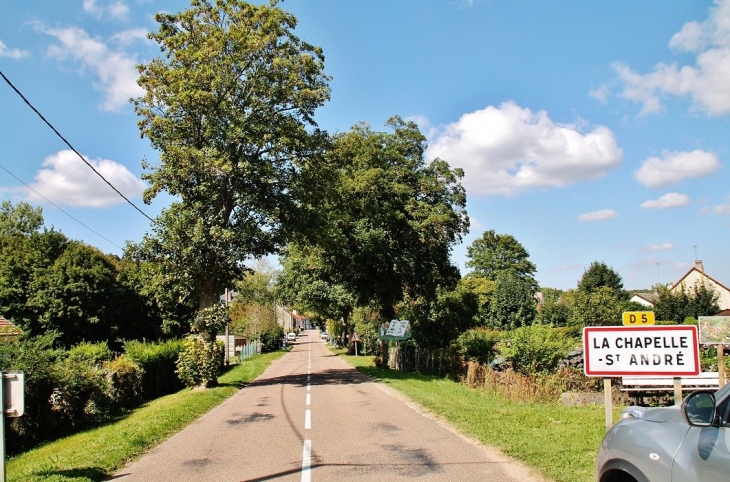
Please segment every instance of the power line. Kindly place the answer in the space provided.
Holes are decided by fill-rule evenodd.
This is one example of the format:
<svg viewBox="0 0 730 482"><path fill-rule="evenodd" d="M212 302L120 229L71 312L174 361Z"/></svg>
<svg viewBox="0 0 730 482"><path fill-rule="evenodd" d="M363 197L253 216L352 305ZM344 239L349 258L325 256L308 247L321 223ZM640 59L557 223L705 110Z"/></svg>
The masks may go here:
<svg viewBox="0 0 730 482"><path fill-rule="evenodd" d="M50 200L41 194L21 179L11 172L6 168L0 164L0 167L17 180L23 184L28 188L44 199L72 219L103 239L122 250L125 249L120 246L99 233L80 221Z"/></svg>
<svg viewBox="0 0 730 482"><path fill-rule="evenodd" d="M1 70L0 75L6 82L22 99L53 131L76 155L122 198L150 221L154 222L152 218L151 218L124 195L90 164L54 127L25 97L12 83L4 74Z"/></svg>

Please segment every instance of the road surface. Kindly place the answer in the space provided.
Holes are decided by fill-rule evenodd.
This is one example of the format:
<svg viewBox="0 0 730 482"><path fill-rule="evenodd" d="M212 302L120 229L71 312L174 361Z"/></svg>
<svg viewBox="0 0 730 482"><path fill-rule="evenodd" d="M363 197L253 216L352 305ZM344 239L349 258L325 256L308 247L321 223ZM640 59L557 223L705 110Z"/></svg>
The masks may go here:
<svg viewBox="0 0 730 482"><path fill-rule="evenodd" d="M329 351L314 329L298 339L291 352L273 363L262 376L179 433L115 475L114 479L121 482L296 481L434 481L537 482L543 480L532 471L492 450L461 436L444 424L421 413L416 406L382 385L375 383Z"/></svg>

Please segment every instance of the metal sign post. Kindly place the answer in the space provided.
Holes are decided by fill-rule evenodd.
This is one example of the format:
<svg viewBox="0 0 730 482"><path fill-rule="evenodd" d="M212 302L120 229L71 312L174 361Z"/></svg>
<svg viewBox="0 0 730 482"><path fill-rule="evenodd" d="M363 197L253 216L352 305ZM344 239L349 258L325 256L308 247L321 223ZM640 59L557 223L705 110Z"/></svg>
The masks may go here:
<svg viewBox="0 0 730 482"><path fill-rule="evenodd" d="M24 411L24 375L22 371L0 371L0 402L2 405L2 410L0 414L0 482L5 482L6 478L5 455L6 455L5 440L5 417L19 417L23 415Z"/></svg>

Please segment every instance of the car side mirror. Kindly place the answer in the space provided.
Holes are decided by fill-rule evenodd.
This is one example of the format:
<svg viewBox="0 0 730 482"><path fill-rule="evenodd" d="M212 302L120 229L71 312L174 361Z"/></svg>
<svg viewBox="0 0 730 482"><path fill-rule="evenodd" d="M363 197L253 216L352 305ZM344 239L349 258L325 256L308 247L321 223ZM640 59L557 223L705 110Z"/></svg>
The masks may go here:
<svg viewBox="0 0 730 482"><path fill-rule="evenodd" d="M686 422L691 426L706 427L712 426L715 421L716 415L716 400L713 392L709 391L698 391L692 393L686 397L681 406L681 412Z"/></svg>

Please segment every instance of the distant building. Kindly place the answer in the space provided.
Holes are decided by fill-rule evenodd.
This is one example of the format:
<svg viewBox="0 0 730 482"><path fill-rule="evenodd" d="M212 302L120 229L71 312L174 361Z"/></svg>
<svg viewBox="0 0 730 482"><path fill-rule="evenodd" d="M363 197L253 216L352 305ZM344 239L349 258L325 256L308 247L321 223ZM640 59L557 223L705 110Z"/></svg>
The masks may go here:
<svg viewBox="0 0 730 482"><path fill-rule="evenodd" d="M697 259L694 266L679 280L670 286L670 292L676 293L682 291L686 291L691 289L698 283L704 283L708 288L716 291L719 296L718 303L721 310L725 310L730 309L730 288L729 288L705 273L702 261Z"/></svg>
<svg viewBox="0 0 730 482"><path fill-rule="evenodd" d="M631 301L635 302L647 307L654 307L654 303L656 302L657 297L658 297L656 293L642 292L644 293L637 293L632 296Z"/></svg>

